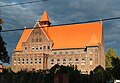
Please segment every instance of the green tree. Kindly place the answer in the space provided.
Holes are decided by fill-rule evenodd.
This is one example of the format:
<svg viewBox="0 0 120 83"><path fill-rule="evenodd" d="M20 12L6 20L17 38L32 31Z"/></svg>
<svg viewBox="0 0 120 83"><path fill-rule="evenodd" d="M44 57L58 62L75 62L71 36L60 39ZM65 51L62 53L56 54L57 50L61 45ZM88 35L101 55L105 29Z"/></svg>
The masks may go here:
<svg viewBox="0 0 120 83"><path fill-rule="evenodd" d="M109 48L106 53L106 68L112 68L112 63L111 65L112 57L116 57L117 55L117 54L114 50L113 48Z"/></svg>
<svg viewBox="0 0 120 83"><path fill-rule="evenodd" d="M120 79L120 60L117 56L116 58L112 58L112 68L113 66L112 70L112 74L114 79Z"/></svg>
<svg viewBox="0 0 120 83"><path fill-rule="evenodd" d="M9 58L11 57L8 56L8 52L6 50L6 46L5 48L6 43L4 42L2 37L1 34L0 32L0 60L0 61L4 63L9 63ZM1 33L2 28L2 24L3 22L1 18L0 21L0 31Z"/></svg>

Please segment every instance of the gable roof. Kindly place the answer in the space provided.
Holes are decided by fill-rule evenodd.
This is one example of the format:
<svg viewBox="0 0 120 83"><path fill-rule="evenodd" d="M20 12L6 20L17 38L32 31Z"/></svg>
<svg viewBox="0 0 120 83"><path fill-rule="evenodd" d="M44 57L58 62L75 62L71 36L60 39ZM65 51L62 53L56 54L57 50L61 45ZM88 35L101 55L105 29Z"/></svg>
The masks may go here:
<svg viewBox="0 0 120 83"><path fill-rule="evenodd" d="M50 38L54 44L52 48L54 49L69 48L85 48L87 46L94 46L99 44L97 43L101 43L102 35L102 23L100 22L91 22L93 23L77 24L67 25L61 26L57 26L49 27L47 32Z"/></svg>
<svg viewBox="0 0 120 83"><path fill-rule="evenodd" d="M25 42L29 35L32 31L32 29L25 29L22 34L18 43L15 49L15 51L22 51L23 50L22 45L23 42Z"/></svg>
<svg viewBox="0 0 120 83"><path fill-rule="evenodd" d="M66 25L54 26L46 27L49 29L45 30L43 26L43 30L53 43L53 45L52 49L62 49L67 48L65 49L70 48L85 48L87 46L95 46L99 44L97 43L101 43L102 39L102 23L100 22L90 22L92 23L76 24ZM22 50L23 50L22 46L22 42L25 42L26 38L28 37L32 30L33 29L25 29L23 32L21 37L19 41L17 46L16 47L15 51Z"/></svg>

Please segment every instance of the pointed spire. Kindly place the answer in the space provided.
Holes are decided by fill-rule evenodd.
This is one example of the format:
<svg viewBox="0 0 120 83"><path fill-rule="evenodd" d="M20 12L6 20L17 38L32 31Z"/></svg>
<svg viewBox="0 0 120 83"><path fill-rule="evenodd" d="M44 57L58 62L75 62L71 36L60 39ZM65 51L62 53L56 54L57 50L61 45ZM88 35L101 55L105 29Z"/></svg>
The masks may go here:
<svg viewBox="0 0 120 83"><path fill-rule="evenodd" d="M40 20L40 22L50 22L49 17L46 10L45 10Z"/></svg>
<svg viewBox="0 0 120 83"><path fill-rule="evenodd" d="M89 42L87 46L97 45L99 42L97 38L95 33L93 33Z"/></svg>

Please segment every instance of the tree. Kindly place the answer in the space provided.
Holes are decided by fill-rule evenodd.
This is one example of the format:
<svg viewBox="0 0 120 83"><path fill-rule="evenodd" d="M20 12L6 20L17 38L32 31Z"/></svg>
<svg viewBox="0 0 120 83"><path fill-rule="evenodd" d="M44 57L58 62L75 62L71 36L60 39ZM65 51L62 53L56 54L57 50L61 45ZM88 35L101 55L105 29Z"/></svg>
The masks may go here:
<svg viewBox="0 0 120 83"><path fill-rule="evenodd" d="M114 50L113 48L109 48L106 53L106 68L112 68L112 63L111 65L112 57L116 57L117 55L117 54Z"/></svg>
<svg viewBox="0 0 120 83"><path fill-rule="evenodd" d="M0 32L0 34L0 61L4 63L9 63L10 56L9 58L8 53L6 50L6 46L5 48L6 43L4 42L2 37L1 34ZM0 21L0 31L1 33L2 28L2 24L3 22L1 18Z"/></svg>
<svg viewBox="0 0 120 83"><path fill-rule="evenodd" d="M112 68L113 66L112 70L112 74L114 79L120 79L120 60L117 56L116 58L112 58Z"/></svg>

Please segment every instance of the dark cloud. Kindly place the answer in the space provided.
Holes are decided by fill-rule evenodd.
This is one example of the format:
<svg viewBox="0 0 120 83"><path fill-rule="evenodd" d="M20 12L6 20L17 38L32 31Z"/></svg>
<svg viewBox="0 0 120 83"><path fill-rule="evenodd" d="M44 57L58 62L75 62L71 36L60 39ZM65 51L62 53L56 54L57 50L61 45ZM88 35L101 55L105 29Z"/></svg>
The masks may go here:
<svg viewBox="0 0 120 83"><path fill-rule="evenodd" d="M9 7L1 8L1 13L2 13L1 17L3 18L5 22L4 25L4 29L9 29L24 28L24 26L33 27L37 19L38 20L39 20L44 10L47 10L48 13L53 25L56 24L71 23L76 22L80 22L84 21L93 20L104 18L115 17L120 16L120 7L119 5L120 1L118 0L113 0L115 1L109 0L50 0L44 1L36 3L22 5L18 5ZM103 22L104 31L104 35L105 49L112 47L120 54L120 49L119 51L120 46L119 45L120 39L119 31L120 33L119 27L120 29L120 20L112 20L114 21L109 21ZM7 33L7 32L2 34L4 38L4 39L8 44L6 45L10 55L11 55L13 50L15 47L19 39L22 32L20 31L16 32L11 32ZM21 2L26 2L23 0L10 0L12 1L7 0L3 0L0 2L0 6L1 5L9 4L10 2L14 3ZM35 1L33 0L25 0L28 1Z"/></svg>

